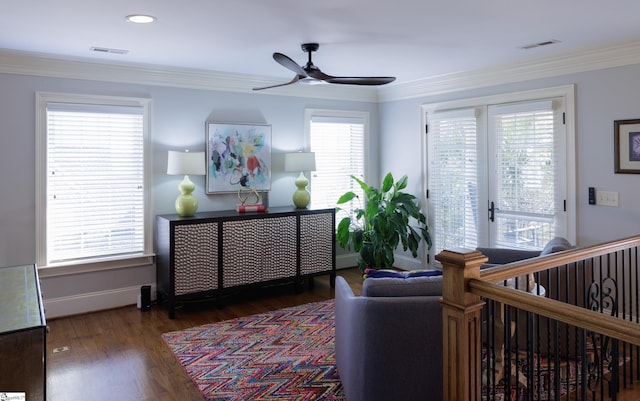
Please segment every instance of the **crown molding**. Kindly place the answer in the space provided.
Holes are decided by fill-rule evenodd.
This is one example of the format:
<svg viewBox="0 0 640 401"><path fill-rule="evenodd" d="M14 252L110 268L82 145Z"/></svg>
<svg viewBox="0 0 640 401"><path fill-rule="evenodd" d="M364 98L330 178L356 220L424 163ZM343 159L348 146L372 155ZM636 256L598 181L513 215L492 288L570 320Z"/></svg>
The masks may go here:
<svg viewBox="0 0 640 401"><path fill-rule="evenodd" d="M498 85L635 64L640 64L640 40L613 45L591 48L575 52L473 70L450 73L409 82L375 87L361 87L345 85L294 85L253 92L252 88L282 83L272 78L225 73L206 70L180 68L145 64L106 63L82 58L66 58L46 54L0 49L0 73L113 82L219 91L250 93L263 96L272 95L366 102L385 102L429 96Z"/></svg>
<svg viewBox="0 0 640 401"><path fill-rule="evenodd" d="M390 86L380 87L378 93L380 102L391 101L449 93L459 91L512 83L602 69L636 64L640 64L640 41L634 41L603 47L595 47L576 52L535 59L474 70L457 72Z"/></svg>
<svg viewBox="0 0 640 401"><path fill-rule="evenodd" d="M263 91L253 91L252 87L260 87L278 84L283 81L264 77L225 73L205 70L182 68L136 63L123 63L103 62L81 58L58 57L53 55L4 49L0 49L0 73L112 82L218 91L253 93L259 95L276 95L354 101L377 102L377 89L368 87L351 87L340 85L295 85L270 89Z"/></svg>

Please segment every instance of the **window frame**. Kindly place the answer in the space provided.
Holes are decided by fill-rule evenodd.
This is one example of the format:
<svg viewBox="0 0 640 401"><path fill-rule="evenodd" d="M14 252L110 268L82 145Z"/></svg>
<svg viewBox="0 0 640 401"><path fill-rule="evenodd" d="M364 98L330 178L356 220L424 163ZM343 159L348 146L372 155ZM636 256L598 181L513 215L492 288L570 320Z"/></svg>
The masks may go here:
<svg viewBox="0 0 640 401"><path fill-rule="evenodd" d="M365 111L343 110L321 109L310 108L305 110L304 120L305 124L305 130L304 147L305 151L310 151L311 136L311 121L313 117L334 118L338 119L343 118L349 118L362 120L363 124L363 156L364 164L363 168L364 174L363 181L367 183L372 176L370 169L370 154L370 113ZM311 176L309 188L312 195L312 205L313 203L313 181Z"/></svg>
<svg viewBox="0 0 640 401"><path fill-rule="evenodd" d="M571 242L576 244L577 218L576 171L575 114L575 84L562 86L486 96L482 97L464 99L421 105L421 126L425 127L428 123L427 119L428 114L449 110L472 108L485 110L479 118L479 129L478 134L483 142L479 146L488 146L486 142L486 110L488 105L524 102L557 98L563 98L565 103L565 140L564 169L566 173L566 238ZM423 188L421 201L425 205L429 205L428 194L429 173L428 168L428 133L422 136L422 184ZM431 250L425 250L424 259L434 264L435 248ZM478 194L481 199L485 199L489 189L478 187ZM481 219L488 212L479 210L479 218ZM425 211L428 220L430 220L428 206ZM485 246L485 244L478 244L478 246Z"/></svg>
<svg viewBox="0 0 640 401"><path fill-rule="evenodd" d="M153 230L152 207L152 158L150 137L151 107L151 99L147 98L107 96L96 95L42 92L36 92L36 214L36 262L41 277L46 277L148 265L153 264ZM139 254L97 258L48 265L46 260L47 195L47 105L51 103L60 103L85 105L138 107L142 109L143 115L144 203L143 213L144 217L144 250Z"/></svg>

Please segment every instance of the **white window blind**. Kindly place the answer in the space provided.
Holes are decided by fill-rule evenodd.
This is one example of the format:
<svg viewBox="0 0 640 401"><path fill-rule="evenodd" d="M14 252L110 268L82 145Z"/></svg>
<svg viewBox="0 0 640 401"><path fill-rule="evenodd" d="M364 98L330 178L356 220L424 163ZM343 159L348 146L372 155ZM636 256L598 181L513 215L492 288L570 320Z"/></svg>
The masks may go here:
<svg viewBox="0 0 640 401"><path fill-rule="evenodd" d="M477 246L477 221L478 165L476 123L475 109L458 110L428 114L428 151L429 223L433 244L433 252L436 254L443 250L461 247L473 249Z"/></svg>
<svg viewBox="0 0 640 401"><path fill-rule="evenodd" d="M353 191L363 200L363 191L357 183L351 179L351 174L365 181L365 123L363 118L316 116L312 116L310 123L310 150L316 154L316 171L312 172L310 181L311 201L313 207L322 208L334 208L341 195L348 191ZM350 204L340 205L348 213L353 214L352 206L358 206L357 200ZM341 215L336 217L338 221L346 215Z"/></svg>
<svg viewBox="0 0 640 401"><path fill-rule="evenodd" d="M47 176L46 181L46 263L51 264L143 253L145 249L144 174L144 111L142 107L123 107L117 106L56 103L48 103L46 111Z"/></svg>
<svg viewBox="0 0 640 401"><path fill-rule="evenodd" d="M545 101L490 106L488 110L489 124L494 133L491 139L495 142L489 146L495 150L492 169L495 174L494 189L490 189L495 210L495 218L494 233L497 245L515 248L541 249L555 234L556 195L555 178L556 163L554 133L554 113L551 100Z"/></svg>

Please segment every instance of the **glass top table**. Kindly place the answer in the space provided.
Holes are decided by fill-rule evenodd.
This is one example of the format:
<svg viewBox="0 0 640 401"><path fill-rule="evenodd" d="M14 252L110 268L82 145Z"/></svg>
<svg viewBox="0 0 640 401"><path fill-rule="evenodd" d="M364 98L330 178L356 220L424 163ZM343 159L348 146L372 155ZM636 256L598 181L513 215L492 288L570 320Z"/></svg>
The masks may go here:
<svg viewBox="0 0 640 401"><path fill-rule="evenodd" d="M39 288L39 283L35 264L20 266L0 268L0 333L4 333L23 330L46 325Z"/></svg>

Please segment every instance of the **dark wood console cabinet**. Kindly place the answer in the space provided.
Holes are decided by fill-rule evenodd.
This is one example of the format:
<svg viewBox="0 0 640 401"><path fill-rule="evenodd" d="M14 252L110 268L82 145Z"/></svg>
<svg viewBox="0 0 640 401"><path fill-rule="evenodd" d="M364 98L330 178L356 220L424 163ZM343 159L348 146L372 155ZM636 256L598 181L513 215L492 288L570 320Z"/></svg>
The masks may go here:
<svg viewBox="0 0 640 401"><path fill-rule="evenodd" d="M201 299L217 296L219 300L226 290L284 282L300 283L303 279L323 274L329 274L332 288L335 283L336 268L335 263L335 209L295 209L291 207L271 208L267 213L238 213L234 211L204 212L192 217L181 217L177 215L161 215L156 218L156 255L158 297L168 302L169 318L174 318L176 302Z"/></svg>
<svg viewBox="0 0 640 401"><path fill-rule="evenodd" d="M36 265L13 266L0 269L0 392L9 392L24 393L28 401L46 401L46 336L47 330L37 270Z"/></svg>

